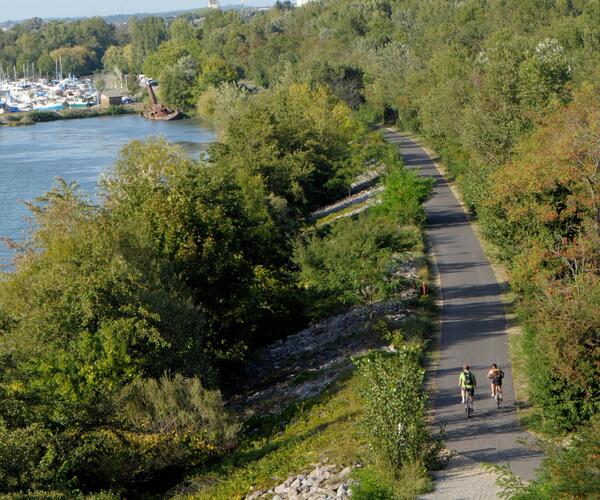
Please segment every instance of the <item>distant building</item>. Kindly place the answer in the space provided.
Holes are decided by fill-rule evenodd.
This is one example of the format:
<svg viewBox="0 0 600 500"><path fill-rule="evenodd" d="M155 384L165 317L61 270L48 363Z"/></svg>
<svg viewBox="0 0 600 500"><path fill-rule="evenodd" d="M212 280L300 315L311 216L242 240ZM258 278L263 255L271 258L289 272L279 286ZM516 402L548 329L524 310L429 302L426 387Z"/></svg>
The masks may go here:
<svg viewBox="0 0 600 500"><path fill-rule="evenodd" d="M219 4L218 0L208 0L208 8L217 9L219 9Z"/></svg>
<svg viewBox="0 0 600 500"><path fill-rule="evenodd" d="M118 105L122 104L123 93L117 90L106 90L102 92L100 99L100 104L105 107Z"/></svg>
<svg viewBox="0 0 600 500"><path fill-rule="evenodd" d="M296 3L297 6L301 6L305 5L314 0L297 0Z"/></svg>

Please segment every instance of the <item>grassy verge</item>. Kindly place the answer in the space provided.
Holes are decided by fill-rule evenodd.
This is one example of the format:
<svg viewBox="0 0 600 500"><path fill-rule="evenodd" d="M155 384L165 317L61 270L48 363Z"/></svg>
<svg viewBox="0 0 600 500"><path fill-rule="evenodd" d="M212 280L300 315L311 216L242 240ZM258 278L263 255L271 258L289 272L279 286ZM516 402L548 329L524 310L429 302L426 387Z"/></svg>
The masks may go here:
<svg viewBox="0 0 600 500"><path fill-rule="evenodd" d="M227 499L240 499L252 491L268 489L282 482L288 477L308 470L319 463L327 462L341 466L360 465L352 475L357 482L353 490L353 498L366 499L378 498L383 499L412 498L431 489L431 480L422 468L411 464L396 472L376 458L361 424L365 403L361 395L361 380L357 369L353 367L344 378L337 381L323 394L317 398L292 405L277 416L255 417L246 423L245 436L240 446L225 460L202 473L191 477L175 492L178 498ZM416 317L403 327L404 337L419 337L429 330L434 314L429 300L425 299L418 308Z"/></svg>
<svg viewBox="0 0 600 500"><path fill-rule="evenodd" d="M310 468L314 464L326 461L342 465L365 463L369 453L367 442L358 423L362 405L358 391L358 382L355 371L344 379L337 382L329 391L318 398L299 405L293 405L277 417L257 418L247 424L251 430L239 448L224 462L207 473L191 478L189 482L190 491L206 499L231 499L240 498L254 490L266 489L280 483L289 476Z"/></svg>

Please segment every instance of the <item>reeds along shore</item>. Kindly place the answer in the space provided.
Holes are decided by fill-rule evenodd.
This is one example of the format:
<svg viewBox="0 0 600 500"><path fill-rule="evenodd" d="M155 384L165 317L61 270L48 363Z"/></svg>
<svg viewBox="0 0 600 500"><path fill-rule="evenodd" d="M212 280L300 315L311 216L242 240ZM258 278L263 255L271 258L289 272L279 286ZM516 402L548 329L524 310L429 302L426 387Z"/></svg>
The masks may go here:
<svg viewBox="0 0 600 500"><path fill-rule="evenodd" d="M20 126L31 125L35 123L71 119L90 118L104 116L110 116L126 114L135 114L141 112L143 108L143 104L137 104L117 106L99 107L84 109L67 109L60 111L32 111L24 113L11 113L0 116L0 125L5 126Z"/></svg>

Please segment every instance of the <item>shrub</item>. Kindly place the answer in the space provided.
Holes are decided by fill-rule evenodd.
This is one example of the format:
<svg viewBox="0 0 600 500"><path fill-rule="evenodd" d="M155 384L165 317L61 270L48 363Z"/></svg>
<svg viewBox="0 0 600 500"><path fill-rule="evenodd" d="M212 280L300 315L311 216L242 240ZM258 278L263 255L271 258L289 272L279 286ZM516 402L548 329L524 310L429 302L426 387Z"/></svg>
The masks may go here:
<svg viewBox="0 0 600 500"><path fill-rule="evenodd" d="M372 469L368 468L367 469L359 470L354 474L354 479L356 480L356 484L352 486L352 498L355 500L394 500L395 496L392 488L386 481L381 479Z"/></svg>
<svg viewBox="0 0 600 500"><path fill-rule="evenodd" d="M329 234L322 237L318 235L309 236L305 242L297 242L293 258L300 268L300 279L305 287L337 299L341 303L350 305L359 304L366 305L372 313L374 302L386 297L390 284L386 279L389 274L394 252L410 249L415 243L411 232L400 229L397 224L370 215L361 215L356 220L348 219L341 220L333 224Z"/></svg>
<svg viewBox="0 0 600 500"><path fill-rule="evenodd" d="M400 224L423 224L425 221L425 215L422 204L427 197L432 187L432 180L419 178L412 172L392 163L384 177L384 191L381 196L382 203L373 209L375 213L385 215Z"/></svg>
<svg viewBox="0 0 600 500"><path fill-rule="evenodd" d="M572 430L600 411L600 368L598 364L599 349L597 340L600 327L600 279L590 275L578 277L573 284L553 284L547 287L548 296L526 299L521 308L528 327L523 339L526 356L532 399L542 407L545 429L552 432L563 432Z"/></svg>
<svg viewBox="0 0 600 500"><path fill-rule="evenodd" d="M117 105L112 105L107 108L107 113L110 115L119 115L127 113L126 109L121 106Z"/></svg>
<svg viewBox="0 0 600 500"><path fill-rule="evenodd" d="M407 464L400 470L391 470L387 468L378 468L371 466L356 470L352 476L355 481L352 485L352 499L357 500L390 500L414 498L431 489L431 481L425 468L420 464Z"/></svg>
<svg viewBox="0 0 600 500"><path fill-rule="evenodd" d="M442 444L440 439L431 439L426 418L427 397L423 389L424 371L418 362L422 352L422 347L418 345L405 345L400 347L397 354L387 355L380 353L373 353L357 361L360 375L363 381L362 392L365 402L365 409L363 421L365 432L370 436L375 455L389 464L398 471L403 465L418 463L428 467L434 464Z"/></svg>
<svg viewBox="0 0 600 500"><path fill-rule="evenodd" d="M51 484L53 472L51 467L54 450L52 433L38 425L13 430L0 425L0 492L17 492L24 490L44 488Z"/></svg>
<svg viewBox="0 0 600 500"><path fill-rule="evenodd" d="M124 389L122 397L123 415L126 427L130 432L127 437L134 445L144 450L142 469L154 470L170 466L190 466L201 462L207 458L225 453L235 445L240 426L225 412L220 391L204 389L198 378L185 378L179 374L172 377L164 375L159 379L140 379Z"/></svg>
<svg viewBox="0 0 600 500"><path fill-rule="evenodd" d="M34 122L43 122L54 121L60 119L60 115L53 111L30 111L27 116L30 120Z"/></svg>
<svg viewBox="0 0 600 500"><path fill-rule="evenodd" d="M502 497L518 500L536 500L542 498L596 498L600 489L600 416L596 415L590 422L577 433L571 437L570 442L565 446L546 446L545 458L535 480L526 485L510 472L508 468L495 469L501 473L498 482L503 491Z"/></svg>

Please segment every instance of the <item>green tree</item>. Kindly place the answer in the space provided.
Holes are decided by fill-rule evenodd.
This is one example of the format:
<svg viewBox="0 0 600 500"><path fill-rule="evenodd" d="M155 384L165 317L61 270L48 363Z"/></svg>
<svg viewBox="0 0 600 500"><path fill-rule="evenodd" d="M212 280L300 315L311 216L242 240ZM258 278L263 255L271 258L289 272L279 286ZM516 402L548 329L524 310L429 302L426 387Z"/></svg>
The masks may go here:
<svg viewBox="0 0 600 500"><path fill-rule="evenodd" d="M303 287L333 298L343 304L358 305L366 305L371 316L375 302L384 298L389 290L388 283L393 262L393 253L407 248L407 234L402 232L396 224L373 217L364 215L355 220L342 220L333 224L330 233L322 237L318 235L308 236L306 240L297 243L294 250L294 260L300 269L299 280Z"/></svg>
<svg viewBox="0 0 600 500"><path fill-rule="evenodd" d="M141 19L131 19L129 23L132 45L133 64L136 69L141 69L146 57L158 49L161 43L167 39L168 32L163 18L157 17L148 17Z"/></svg>

